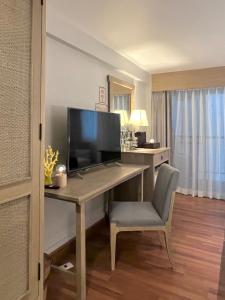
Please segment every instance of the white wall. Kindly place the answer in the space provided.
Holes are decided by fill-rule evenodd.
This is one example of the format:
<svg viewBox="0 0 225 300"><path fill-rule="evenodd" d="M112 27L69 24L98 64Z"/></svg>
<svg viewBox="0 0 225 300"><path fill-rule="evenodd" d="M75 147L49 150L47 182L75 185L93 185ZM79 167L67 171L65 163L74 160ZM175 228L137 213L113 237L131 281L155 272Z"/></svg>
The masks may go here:
<svg viewBox="0 0 225 300"><path fill-rule="evenodd" d="M100 60L105 62L111 66L116 69L120 69L128 73L145 82L147 82L149 78L149 74L130 61L126 59L113 50L104 45L76 27L76 20L74 23L74 18L71 18L71 16L63 14L61 10L57 10L54 4L54 0L48 0L47 3L47 33L60 39L82 51ZM62 7L65 5L62 0ZM68 8L69 3L67 3ZM104 24L101 25L104 26Z"/></svg>
<svg viewBox="0 0 225 300"><path fill-rule="evenodd" d="M61 35L60 39L52 35L48 35L47 39L46 60L46 145L50 144L55 148L59 149L61 162L65 164L66 152L66 107L73 107L89 109L94 109L96 100L98 100L99 86L103 86L107 89L107 75L113 75L135 83L136 90L135 95L137 108L143 108L149 110L148 101L150 93L149 88L149 76L146 81L134 81L127 77L117 72L118 66L114 67L110 64L99 60L99 59L76 48L73 44L63 41ZM53 199L46 199L45 204L45 251L49 253L73 237L75 229L74 209L74 205ZM90 226L99 220L104 216L104 208L103 197L100 197L94 201L88 203L87 208L87 226ZM138 77L144 70L139 70Z"/></svg>

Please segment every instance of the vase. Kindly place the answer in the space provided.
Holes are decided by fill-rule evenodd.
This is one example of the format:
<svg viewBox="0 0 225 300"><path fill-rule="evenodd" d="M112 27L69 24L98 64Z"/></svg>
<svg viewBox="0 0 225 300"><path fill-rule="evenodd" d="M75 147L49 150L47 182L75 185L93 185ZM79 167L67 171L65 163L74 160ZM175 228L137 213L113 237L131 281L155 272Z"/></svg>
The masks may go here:
<svg viewBox="0 0 225 300"><path fill-rule="evenodd" d="M53 181L52 183L52 177L50 176L45 176L45 185L52 185Z"/></svg>

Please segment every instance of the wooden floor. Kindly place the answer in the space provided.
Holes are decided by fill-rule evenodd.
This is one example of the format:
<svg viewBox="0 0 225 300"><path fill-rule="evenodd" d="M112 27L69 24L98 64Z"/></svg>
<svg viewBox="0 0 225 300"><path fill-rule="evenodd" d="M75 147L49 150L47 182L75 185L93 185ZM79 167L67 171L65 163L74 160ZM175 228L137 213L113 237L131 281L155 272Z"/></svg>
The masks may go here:
<svg viewBox="0 0 225 300"><path fill-rule="evenodd" d="M110 266L109 228L106 226L87 241L87 266L88 270L87 281L87 300L162 300L191 299L195 300L206 299L225 299L225 248L224 241L225 219L225 201L212 200L199 198L193 198L189 196L177 195L175 203L171 241L171 249L176 268L174 272L170 268L164 247L160 248L157 233L119 233L117 246L118 252L116 270L111 273ZM76 294L72 275L52 269L49 283L48 300L75 300ZM75 261L74 255L69 255L62 263L70 260Z"/></svg>

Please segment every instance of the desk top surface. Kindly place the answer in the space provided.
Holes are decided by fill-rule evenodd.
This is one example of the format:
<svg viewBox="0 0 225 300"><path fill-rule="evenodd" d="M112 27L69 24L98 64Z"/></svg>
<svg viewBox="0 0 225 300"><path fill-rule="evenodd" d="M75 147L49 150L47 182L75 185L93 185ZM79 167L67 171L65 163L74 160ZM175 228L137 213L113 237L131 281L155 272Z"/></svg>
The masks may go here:
<svg viewBox="0 0 225 300"><path fill-rule="evenodd" d="M162 153L162 152L170 150L171 149L167 147L164 147L155 149L143 148L137 148L133 150L125 150L121 152L126 153L142 154L149 154L153 155L155 154Z"/></svg>
<svg viewBox="0 0 225 300"><path fill-rule="evenodd" d="M140 174L150 166L145 165L121 164L121 166L114 165L110 166L101 166L95 169L89 170L91 171L84 174L82 179L75 177L69 178L68 181L67 187L56 190L50 189L45 189L45 196L49 198L53 198L76 203L79 204L84 201L87 201L98 196L120 184Z"/></svg>

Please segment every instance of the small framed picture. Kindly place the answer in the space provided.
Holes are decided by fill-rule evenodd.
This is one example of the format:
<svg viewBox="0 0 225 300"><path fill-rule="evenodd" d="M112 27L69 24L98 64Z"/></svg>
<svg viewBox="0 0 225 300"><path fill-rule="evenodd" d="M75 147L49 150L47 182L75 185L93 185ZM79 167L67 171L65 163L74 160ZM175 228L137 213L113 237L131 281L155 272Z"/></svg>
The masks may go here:
<svg viewBox="0 0 225 300"><path fill-rule="evenodd" d="M99 87L99 103L107 105L106 104L106 91L105 87Z"/></svg>

